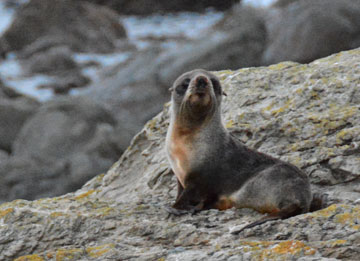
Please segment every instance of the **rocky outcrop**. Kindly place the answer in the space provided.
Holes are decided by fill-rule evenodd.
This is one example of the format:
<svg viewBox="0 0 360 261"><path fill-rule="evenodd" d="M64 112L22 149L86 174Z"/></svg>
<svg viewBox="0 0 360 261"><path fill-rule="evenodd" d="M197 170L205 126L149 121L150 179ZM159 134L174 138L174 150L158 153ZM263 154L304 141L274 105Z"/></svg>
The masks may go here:
<svg viewBox="0 0 360 261"><path fill-rule="evenodd" d="M300 215L284 220L272 221L247 230L237 235L232 234L245 224L261 217L259 213L246 209L221 211L213 210L203 211L195 215L169 216L162 206L174 201L176 190L175 179L169 168L163 147L168 120L168 104L163 112L147 123L144 128L134 139L119 161L104 175L99 176L90 181L79 191L56 198L41 199L33 202L20 200L0 205L0 259L5 260L52 260L64 258L71 260L89 259L100 260L114 259L145 260L296 260L325 260L329 258L345 260L356 260L359 255L360 235L359 229L360 211L359 204L360 163L359 139L360 129L360 97L358 87L360 83L360 49L341 53L304 65L288 62L266 67L217 72L228 95L223 102L224 123L236 136L249 146L295 164L304 170L310 177L314 191L327 192L330 206L320 211Z"/></svg>
<svg viewBox="0 0 360 261"><path fill-rule="evenodd" d="M48 1L44 0L32 0L28 3L23 5L18 9L12 24L0 39L1 44L0 49L1 53L20 50L29 45L39 45L43 48L56 45L65 45L75 51L86 52L111 52L116 46L116 41L127 36L124 28L119 22L119 18L117 14L108 8L87 3L81 1L61 0Z"/></svg>
<svg viewBox="0 0 360 261"><path fill-rule="evenodd" d="M215 0L200 0L196 1L186 0L172 0L174 1L159 0L154 1L144 0L85 0L87 1L101 5L107 6L121 14L148 15L154 13L185 12L183 11L198 12L202 12L206 10L206 8L214 8L218 10L225 10L229 8L234 4L240 1L232 0L217 1Z"/></svg>
<svg viewBox="0 0 360 261"><path fill-rule="evenodd" d="M340 1L334 0L302 0L289 4L280 0L279 6L286 6L278 9L270 9L268 13L269 19L267 20L268 30L268 45L263 57L263 63L268 64L277 63L283 61L292 61L296 62L307 63L319 58L344 50L360 47L360 2L349 0Z"/></svg>
<svg viewBox="0 0 360 261"><path fill-rule="evenodd" d="M121 153L112 139L116 123L110 114L102 106L84 98L64 98L49 102L40 107L37 113L26 122L17 137L13 145L13 150L10 158L0 170L0 200L6 201L18 198L32 199L52 195L60 195L78 189L89 179L105 171L117 160Z"/></svg>

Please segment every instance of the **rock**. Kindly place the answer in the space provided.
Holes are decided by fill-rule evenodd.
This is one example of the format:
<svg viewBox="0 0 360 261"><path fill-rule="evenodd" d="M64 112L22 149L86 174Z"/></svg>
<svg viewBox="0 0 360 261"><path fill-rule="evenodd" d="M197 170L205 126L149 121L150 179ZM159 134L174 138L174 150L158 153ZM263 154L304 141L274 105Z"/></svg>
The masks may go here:
<svg viewBox="0 0 360 261"><path fill-rule="evenodd" d="M9 155L6 151L0 150L0 169L2 165L5 165L5 162L9 159Z"/></svg>
<svg viewBox="0 0 360 261"><path fill-rule="evenodd" d="M160 0L162 1L135 0L131 1L127 0L85 0L93 3L107 6L121 14L143 15L147 15L155 13L183 12L185 11L190 12L202 12L209 8L214 8L218 10L226 10L239 1L231 0L219 1L213 0L209 1L204 0L193 2L195 1L185 0L180 1L178 0L168 1Z"/></svg>
<svg viewBox="0 0 360 261"><path fill-rule="evenodd" d="M119 144L122 150L126 149L132 137L142 128L144 124L161 110L164 104L169 98L168 88L162 85L157 82L157 74L158 68L154 63L159 53L159 49L151 49L149 50L140 52L128 63L112 75L107 75L107 77L97 82L93 83L90 87L83 91L80 95L93 100L101 104L109 110L118 123L116 134L113 137L116 143Z"/></svg>
<svg viewBox="0 0 360 261"><path fill-rule="evenodd" d="M34 53L27 58L28 54L24 55L21 63L24 70L27 75L41 74L45 74L52 77L53 83L38 86L41 89L47 88L53 90L57 94L66 94L73 88L82 87L90 83L90 79L82 74L80 66L73 59L71 50L65 46L57 46L49 49Z"/></svg>
<svg viewBox="0 0 360 261"><path fill-rule="evenodd" d="M68 73L63 73L59 74L54 77L53 78L53 82L48 84L43 84L39 86L38 85L38 89L50 89L56 94L68 94L71 89L83 87L87 86L90 82L91 82L89 78L83 75L82 75L80 71L76 71Z"/></svg>
<svg viewBox="0 0 360 261"><path fill-rule="evenodd" d="M263 57L263 64L271 64L283 61L293 61L302 63L306 63L325 56L344 50L355 48L360 46L360 3L357 1L346 0L340 2L336 0L303 0L287 5L281 9L273 10L267 23L269 39L267 47Z"/></svg>
<svg viewBox="0 0 360 261"><path fill-rule="evenodd" d="M326 191L329 195L330 203L337 202L319 211L299 215L288 219L272 221L244 231L237 236L230 234L232 229L262 217L260 213L246 209L212 210L202 211L195 215L169 216L164 207L175 200L176 180L169 168L164 149L165 136L169 121L169 104L164 111L148 122L141 132L137 134L119 161L110 168L106 175L101 175L88 182L81 190L60 197L29 201L18 200L0 205L0 260L11 260L16 258L49 260L62 257L74 260L105 260L109 259L156 260L178 259L195 260L248 260L252 259L283 260L357 260L360 251L359 240L360 207L357 202L360 197L359 179L339 179L333 184L317 182L312 189L317 192ZM235 71L228 70L217 72L228 95L223 102L223 119L227 128L251 147L293 163L309 174L317 164L328 171L316 177L316 181L341 169L354 177L359 176L354 159L360 152L356 150L349 151L350 144L359 140L357 129L360 125L360 104L353 101L352 94L360 85L360 48L330 56L307 65L288 62L267 67L247 68ZM341 157L341 164L333 159Z"/></svg>
<svg viewBox="0 0 360 261"><path fill-rule="evenodd" d="M82 52L112 52L116 47L116 41L127 36L123 27L119 22L119 18L117 14L108 8L80 1L62 0L55 0L50 2L45 0L32 0L23 5L17 10L14 21L0 39L2 52L18 51L29 45L39 41L41 46L52 46L61 44L67 46L72 50Z"/></svg>
<svg viewBox="0 0 360 261"><path fill-rule="evenodd" d="M24 71L28 74L42 74L55 75L59 73L74 71L76 70L79 71L79 67L72 57L72 52L68 47L64 46L54 47L47 50L44 50L40 52L34 53L25 59L21 60Z"/></svg>
<svg viewBox="0 0 360 261"><path fill-rule="evenodd" d="M181 46L181 48L175 48L166 53L160 58L159 65L160 69L158 78L161 83L166 86L171 86L172 82L181 74L192 69L201 68L212 71L225 69L236 69L246 67L258 66L261 65L261 58L266 42L266 32L264 23L261 12L251 8L244 8L241 6L236 6L227 16L213 27L209 32L200 39Z"/></svg>
<svg viewBox="0 0 360 261"><path fill-rule="evenodd" d="M99 105L84 98L63 98L45 103L32 118L28 120L20 132L13 146L12 156L6 165L0 173L0 198L5 201L17 198L32 199L52 195L60 195L77 189L92 177L105 171L116 161L121 154L111 140L116 123L109 113Z"/></svg>
<svg viewBox="0 0 360 261"><path fill-rule="evenodd" d="M0 150L4 150L11 153L13 143L25 122L32 115L33 115L39 106L39 102L35 101L34 99L21 95L15 91L5 86L0 81L0 123L1 121L0 130Z"/></svg>

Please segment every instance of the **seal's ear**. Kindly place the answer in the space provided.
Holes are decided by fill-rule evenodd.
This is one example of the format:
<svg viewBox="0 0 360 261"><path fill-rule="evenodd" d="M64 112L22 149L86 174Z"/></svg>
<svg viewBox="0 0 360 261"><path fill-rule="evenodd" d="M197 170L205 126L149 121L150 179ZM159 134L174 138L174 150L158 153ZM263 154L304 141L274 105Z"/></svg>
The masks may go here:
<svg viewBox="0 0 360 261"><path fill-rule="evenodd" d="M226 96L228 95L224 92L226 91L222 91L222 95Z"/></svg>

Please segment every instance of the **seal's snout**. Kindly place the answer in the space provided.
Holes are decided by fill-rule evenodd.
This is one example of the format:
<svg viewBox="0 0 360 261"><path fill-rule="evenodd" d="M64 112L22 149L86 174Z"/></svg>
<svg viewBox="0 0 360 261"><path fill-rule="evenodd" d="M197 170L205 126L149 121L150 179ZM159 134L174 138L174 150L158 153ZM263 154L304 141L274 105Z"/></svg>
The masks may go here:
<svg viewBox="0 0 360 261"><path fill-rule="evenodd" d="M208 79L204 76L198 76L195 80L195 86L197 90L205 90L209 85Z"/></svg>

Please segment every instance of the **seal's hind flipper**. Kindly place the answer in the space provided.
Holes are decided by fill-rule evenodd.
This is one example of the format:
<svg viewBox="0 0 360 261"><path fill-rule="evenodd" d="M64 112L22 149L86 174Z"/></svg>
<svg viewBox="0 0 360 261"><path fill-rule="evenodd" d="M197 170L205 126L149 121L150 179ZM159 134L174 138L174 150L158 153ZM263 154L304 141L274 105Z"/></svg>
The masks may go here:
<svg viewBox="0 0 360 261"><path fill-rule="evenodd" d="M324 208L327 207L328 201L328 195L326 194L314 193L313 196L310 207L310 212L316 211Z"/></svg>
<svg viewBox="0 0 360 261"><path fill-rule="evenodd" d="M277 212L271 213L268 215L256 221L245 226L239 230L237 230L230 233L236 235L237 235L246 229L251 228L256 226L267 222L270 221L281 219L285 219L299 214L302 213L302 208L297 204L293 204Z"/></svg>

